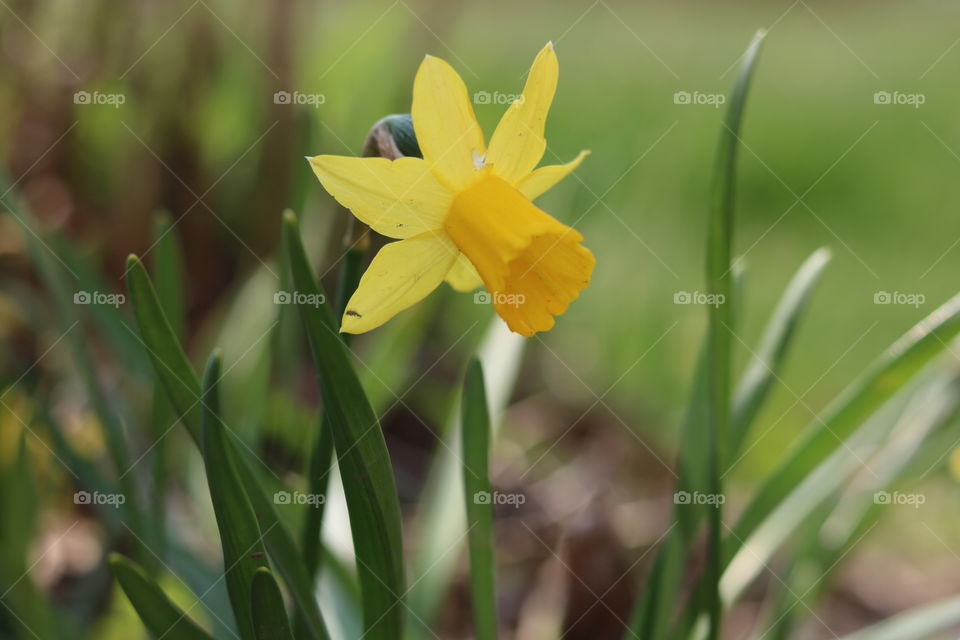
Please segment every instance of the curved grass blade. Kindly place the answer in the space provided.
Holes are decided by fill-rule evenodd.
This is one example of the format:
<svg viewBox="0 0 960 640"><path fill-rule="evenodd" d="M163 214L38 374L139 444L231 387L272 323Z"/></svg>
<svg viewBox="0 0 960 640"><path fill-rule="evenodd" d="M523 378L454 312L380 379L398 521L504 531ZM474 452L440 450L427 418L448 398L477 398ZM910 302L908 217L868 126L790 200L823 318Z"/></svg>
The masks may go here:
<svg viewBox="0 0 960 640"><path fill-rule="evenodd" d="M734 190L740 126L748 88L765 32L757 33L744 55L723 124L715 167L707 237L707 289L719 303L709 306L706 378L707 394L707 441L710 454L707 468L708 492L717 497L722 494L721 474L727 459L726 450L730 418L731 370L733 277L731 260L734 223ZM706 602L710 623L709 639L719 639L722 610L719 591L721 571L721 543L722 511L721 504L716 504L709 514L707 566L704 577L708 587Z"/></svg>
<svg viewBox="0 0 960 640"><path fill-rule="evenodd" d="M805 434L760 488L735 525L724 547L726 563L738 551L742 544L801 481L840 446L842 442L910 380L927 362L947 348L948 343L960 332L960 293L915 326L893 345L857 380L840 395L827 409L822 417L809 426Z"/></svg>
<svg viewBox="0 0 960 640"><path fill-rule="evenodd" d="M916 608L900 614L849 635L844 636L839 640L924 640L950 630L955 630L960 623L960 596L952 596L932 604Z"/></svg>
<svg viewBox="0 0 960 640"><path fill-rule="evenodd" d="M333 315L326 306L300 305L301 314L314 358L325 411L329 415L346 497L363 596L365 637L371 640L400 638L403 628L402 595L405 589L400 513L392 466L379 423L364 393L338 333ZM313 275L302 244L296 217L288 210L284 216L284 232L289 249L290 268L296 289L303 294L322 295L319 286Z"/></svg>
<svg viewBox="0 0 960 640"><path fill-rule="evenodd" d="M488 462L490 443L490 422L482 369L479 361L473 360L468 366L463 392L462 404L463 484L467 517L470 570L469 574L475 636L476 640L495 640L497 636L497 619L495 599L495 579L493 549L493 518L492 493L488 473Z"/></svg>
<svg viewBox="0 0 960 640"><path fill-rule="evenodd" d="M766 327L758 348L741 378L734 396L727 447L731 457L727 464L733 463L732 457L739 453L748 430L757 416L782 368L784 360L800 318L807 305L811 294L831 256L829 249L821 248L807 258L792 278L780 299Z"/></svg>
<svg viewBox="0 0 960 640"><path fill-rule="evenodd" d="M251 590L251 604L253 615L256 640L293 640L293 636L285 609L282 595L279 588L268 568L260 568L254 572Z"/></svg>
<svg viewBox="0 0 960 640"><path fill-rule="evenodd" d="M172 222L168 213L160 212L154 218L153 264L158 296L176 336L181 337L184 331L184 319L183 254L174 234ZM154 387L151 411L151 423L153 427L152 468L152 515L155 520L162 523L166 521L166 495L168 476L168 454L169 444L165 437L173 422L173 410L160 381L154 372ZM161 526L152 531L155 537L157 554L163 558L166 545L165 529ZM122 330L118 332L136 342L129 332ZM143 350L138 343L138 354L143 358Z"/></svg>
<svg viewBox="0 0 960 640"><path fill-rule="evenodd" d="M140 260L135 256L129 256L127 270L127 284L143 343L179 417L196 443L200 447L200 383L180 344L172 330L148 275ZM307 574L295 542L284 524L278 518L272 498L267 495L251 469L235 449L231 441L226 441L226 447L253 508L258 517L266 546L300 611L308 623L311 636L318 640L328 637L313 594L312 583Z"/></svg>
<svg viewBox="0 0 960 640"><path fill-rule="evenodd" d="M358 285L362 272L363 263L369 243L358 221L352 218L347 236L338 279L334 320L336 322ZM332 458L334 451L334 444L329 414L324 412L309 464L309 486L311 495L326 495L330 479ZM326 501L322 500L316 508L308 510L304 524L303 535L304 560L310 576L314 577L318 570L322 556L320 538ZM283 246L286 264L289 264L288 251L288 243L284 241ZM350 334L339 334L345 344L349 344ZM362 234L359 238L354 237L356 233Z"/></svg>
<svg viewBox="0 0 960 640"><path fill-rule="evenodd" d="M909 398L897 400L905 407L896 415L885 415L868 422L847 440L843 449L837 451L794 490L760 527L730 564L722 583L724 603L730 607L768 565L777 550L792 540L799 540L800 551L796 564L809 579L808 584L795 584L795 589L787 588L793 606L804 605L818 596L828 582L827 576L836 570L841 560L870 530L879 518L875 492L888 490L909 479L912 464L926 451L941 455L945 447L933 436L943 432L952 444L955 434L945 427L953 422L960 406L960 388L956 372L934 378L911 393ZM866 459L871 473L861 475L856 483L848 484L863 467ZM784 615L774 627L789 626L788 618ZM925 464L923 473L932 468Z"/></svg>
<svg viewBox="0 0 960 640"><path fill-rule="evenodd" d="M746 434L768 396L774 382L779 375L799 321L830 257L829 249L822 248L813 253L799 268L784 291L768 322L756 353L739 381L733 403L730 422L729 453L731 457L739 454ZM676 530L671 530L665 538L630 626L639 637L664 637L684 571L684 560L689 557L690 547L696 535L700 514L687 506L675 509ZM702 476L705 456L697 453L699 438L695 431L705 421L705 362L700 358L684 428L684 444L681 461L679 491L705 490ZM738 290L736 269L734 291Z"/></svg>
<svg viewBox="0 0 960 640"><path fill-rule="evenodd" d="M220 380L221 356L217 351L210 358L205 370L203 382L203 409L201 415L201 440L204 466L212 502L220 534L226 582L241 638L254 640L253 612L251 606L251 587L256 569L266 566L266 554L260 529L254 512L237 476L232 459L227 450L224 426L221 418L218 385Z"/></svg>
<svg viewBox="0 0 960 640"><path fill-rule="evenodd" d="M213 640L213 637L208 634L189 618L186 613L173 603L156 583L149 579L140 567L126 558L115 553L110 555L108 562L114 575L145 626L153 638L169 638L179 640Z"/></svg>

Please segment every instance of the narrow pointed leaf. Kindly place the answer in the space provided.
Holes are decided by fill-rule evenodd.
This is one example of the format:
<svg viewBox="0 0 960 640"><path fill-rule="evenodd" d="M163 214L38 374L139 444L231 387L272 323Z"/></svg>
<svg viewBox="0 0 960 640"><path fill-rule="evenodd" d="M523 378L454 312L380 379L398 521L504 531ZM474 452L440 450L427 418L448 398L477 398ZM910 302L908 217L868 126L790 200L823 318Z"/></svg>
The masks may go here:
<svg viewBox="0 0 960 640"><path fill-rule="evenodd" d="M497 636L493 547L493 511L492 490L488 475L488 460L490 444L490 421L481 365L475 360L470 363L464 385L462 404L462 427L464 495L467 517L470 570L469 574L475 636L476 640L495 640Z"/></svg>
<svg viewBox="0 0 960 640"><path fill-rule="evenodd" d="M341 470L363 594L365 637L374 640L399 638L403 628L403 605L399 602L405 589L399 505L388 451L377 419L364 393L337 330L337 324L327 306L300 305L300 311L313 355L325 409L328 415ZM303 247L296 218L289 210L284 217L284 227L293 281L299 294L321 296L322 292L312 272Z"/></svg>
<svg viewBox="0 0 960 640"><path fill-rule="evenodd" d="M270 571L265 568L260 568L254 573L251 591L252 598L251 603L253 614L256 640L294 640L280 590Z"/></svg>
<svg viewBox="0 0 960 640"><path fill-rule="evenodd" d="M715 496L722 494L721 474L727 459L726 448L729 426L731 382L731 353L733 325L732 302L734 291L731 259L734 225L734 191L739 133L747 92L764 34L760 31L754 38L744 55L723 124L714 172L714 185L708 225L707 258L707 286L718 302L709 308L706 379L708 403L707 420L710 455L707 470L709 492ZM718 504L710 510L708 534L708 558L704 578L707 586L706 601L710 623L709 639L719 639L721 610L719 583L721 571L720 545L722 522L722 507Z"/></svg>
<svg viewBox="0 0 960 640"><path fill-rule="evenodd" d="M960 626L960 596L953 596L932 604L915 608L849 635L844 636L839 640L925 640L936 637Z"/></svg>
<svg viewBox="0 0 960 640"><path fill-rule="evenodd" d="M154 639L165 638L180 640L213 640L213 638L189 618L187 614L173 603L156 583L149 579L140 567L133 562L117 554L111 554L109 561L111 569L124 592L138 614L141 620Z"/></svg>
<svg viewBox="0 0 960 640"><path fill-rule="evenodd" d="M200 447L200 383L169 323L166 318L155 290L140 260L135 256L129 256L127 272L127 284L143 343L177 413L196 443ZM328 637L313 593L312 582L308 576L298 549L288 529L278 518L272 497L268 495L249 466L236 450L231 441L227 441L226 446L236 470L259 521L267 548L308 626L312 638L322 640Z"/></svg>
<svg viewBox="0 0 960 640"><path fill-rule="evenodd" d="M767 325L758 348L740 381L733 401L729 439L730 464L739 452L746 434L763 405L775 381L779 376L791 340L811 294L830 258L829 249L821 248L810 256L800 267L785 290Z"/></svg>
<svg viewBox="0 0 960 640"><path fill-rule="evenodd" d="M960 332L960 293L914 327L892 346L857 380L840 395L807 430L776 469L762 485L741 516L725 546L725 557L728 561L757 527L805 477L839 447L844 440L910 380L929 361L947 348L948 343Z"/></svg>
<svg viewBox="0 0 960 640"><path fill-rule="evenodd" d="M201 420L201 440L204 464L212 502L220 535L226 583L241 637L245 640L254 640L253 613L251 607L251 587L256 569L266 566L265 550L260 529L253 510L235 471L233 460L227 450L225 428L221 418L218 388L222 360L217 352L209 359L204 375Z"/></svg>

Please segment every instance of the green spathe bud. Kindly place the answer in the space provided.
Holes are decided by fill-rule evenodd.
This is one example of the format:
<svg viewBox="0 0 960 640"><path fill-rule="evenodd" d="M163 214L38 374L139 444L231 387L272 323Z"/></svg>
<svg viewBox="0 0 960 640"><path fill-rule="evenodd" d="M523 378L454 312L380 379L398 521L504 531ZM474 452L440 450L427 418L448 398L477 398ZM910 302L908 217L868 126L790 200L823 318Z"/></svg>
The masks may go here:
<svg viewBox="0 0 960 640"><path fill-rule="evenodd" d="M422 153L419 147L410 114L393 114L384 117L372 126L364 145L363 156L374 157L378 156L390 159L407 156L422 158Z"/></svg>

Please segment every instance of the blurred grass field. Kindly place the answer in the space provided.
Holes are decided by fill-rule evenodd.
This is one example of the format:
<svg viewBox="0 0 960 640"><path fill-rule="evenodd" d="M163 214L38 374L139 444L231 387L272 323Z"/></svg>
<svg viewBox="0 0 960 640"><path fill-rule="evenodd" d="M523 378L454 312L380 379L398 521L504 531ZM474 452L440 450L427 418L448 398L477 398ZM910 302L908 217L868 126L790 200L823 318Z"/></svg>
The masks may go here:
<svg viewBox="0 0 960 640"><path fill-rule="evenodd" d="M213 0L135 3L8 0L0 10L0 149L18 188L46 230L58 230L103 269L118 292L126 254L150 255L152 215L160 208L170 212L187 253L188 344L206 346L225 331L238 353L256 339L264 323L253 299L240 298L245 285L273 269L282 209L301 209L318 253L340 214L301 158L306 154L358 155L369 126L386 113L409 112L413 74L425 53L445 58L461 73L471 92L518 94L533 55L550 39L556 44L562 75L548 124L546 163L569 161L583 148L592 152L579 170L537 204L582 231L598 262L592 284L552 331L532 340L516 397L608 429L629 446L641 446L622 430L631 429L656 455L671 460L707 315L703 306L675 304L676 293L703 291L706 201L722 110L707 104L676 104L675 93L724 94L744 45L759 26L771 28L747 109L739 168L736 250L745 269L738 351L743 364L788 279L808 254L826 245L833 255L776 393L762 415L756 441L734 471L737 482L749 483L771 468L802 427L887 345L956 291L960 259L960 95L953 88L960 65L960 6L939 2L592 2L303 2L291 0L256 6ZM407 311L437 329L419 357L425 366L477 343L490 310L444 288L426 310ZM10 286L2 312L9 341L36 355L48 345L32 338L16 305L31 282L17 225L0 217L0 276ZM412 392L408 404L440 424L450 401L430 391L459 365L446 361ZM576 448L551 447L564 431L548 425L533 446L560 458L576 455ZM24 351L4 348L3 381L12 382L23 373ZM476 104L477 116L489 136L506 105ZM125 96L121 106L75 103L77 91ZM276 104L277 91L324 96L319 106ZM876 92L923 95L923 105L876 104ZM911 294L918 304L876 304L881 292ZM356 341L361 358L376 335ZM954 523L941 534L948 541L960 536Z"/></svg>
<svg viewBox="0 0 960 640"><path fill-rule="evenodd" d="M325 218L334 214L329 197L307 179L302 153L357 153L366 130L381 114L409 110L411 77L424 52L445 57L461 72L472 91L518 93L530 59L545 40L556 42L563 74L549 124L547 161L567 160L585 147L593 152L575 176L543 198L543 207L583 230L599 261L593 285L537 350L548 393L587 407L600 395L654 441L669 445L674 408L681 406L703 323L702 307L673 305L674 292L702 290L703 217L708 175L721 109L674 103L674 92L723 93L744 40L758 25L773 27L748 114L740 172L737 248L746 268L742 339L753 345L766 310L798 263L818 246L829 246L834 257L804 330L806 348L795 356L766 418L778 425L758 446L748 464L762 465L849 378L924 311L929 311L952 290L960 253L956 248L960 140L955 115L960 104L949 80L960 65L952 19L959 10L941 2L905 7L897 3L505 3L279 3L275 12L253 11L223 3L116 4L48 2L21 6L33 35L7 11L0 13L8 66L0 90L0 128L6 157L25 194L51 225L63 225L115 273L128 250L145 250L149 213L161 206L180 219L192 270L192 309L197 320L230 295L232 285L273 254L278 213L306 188L310 211ZM316 108L272 104L275 89L323 94L325 102ZM75 105L70 98L75 90L122 92L124 105ZM920 107L874 104L875 91L922 93L927 101ZM921 307L873 304L877 291L919 293L926 297ZM489 134L502 112L503 104L478 104L477 114ZM467 300L443 301L465 317L478 316ZM314 136L305 141L297 119L307 110Z"/></svg>

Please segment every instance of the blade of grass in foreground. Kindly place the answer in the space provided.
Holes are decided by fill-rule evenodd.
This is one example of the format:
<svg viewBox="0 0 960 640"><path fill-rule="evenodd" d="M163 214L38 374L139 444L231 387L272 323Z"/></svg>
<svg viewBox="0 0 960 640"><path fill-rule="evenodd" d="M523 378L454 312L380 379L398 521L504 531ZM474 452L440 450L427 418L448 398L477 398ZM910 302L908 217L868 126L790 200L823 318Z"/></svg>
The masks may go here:
<svg viewBox="0 0 960 640"><path fill-rule="evenodd" d="M930 605L919 607L900 614L854 633L843 637L839 640L924 640L955 628L960 624L960 596L953 596Z"/></svg>
<svg viewBox="0 0 960 640"><path fill-rule="evenodd" d="M708 224L707 253L707 288L717 301L709 309L706 377L708 405L707 415L709 459L708 464L708 491L716 498L722 495L721 475L726 461L726 445L728 436L731 386L731 354L733 323L732 311L733 281L731 259L734 224L734 190L739 133L747 92L764 35L761 30L754 38L744 55L723 124L714 172L714 180ZM720 545L722 521L722 502L718 502L709 513L707 567L703 578L707 583L706 605L709 617L709 639L719 639L722 613L719 590L721 571Z"/></svg>
<svg viewBox="0 0 960 640"><path fill-rule="evenodd" d="M495 640L497 636L493 547L493 514L492 493L488 473L488 462L490 443L490 421L481 365L474 359L468 366L462 397L462 428L464 497L467 517L470 569L469 573L475 635L476 640Z"/></svg>
<svg viewBox="0 0 960 640"><path fill-rule="evenodd" d="M773 383L779 376L797 327L830 256L829 250L822 247L805 260L791 279L769 319L758 349L738 384L731 411L728 452L728 470L739 453L750 427L769 396ZM685 569L685 560L690 557L703 510L698 511L691 505L677 505L674 509L675 528L665 536L641 598L632 617L630 627L640 638L664 637L673 613ZM684 427L684 446L681 453L678 490L690 493L705 490L703 476L706 456L699 445L702 426L705 422L705 361L700 357ZM738 291L738 271L734 269L734 291Z"/></svg>
<svg viewBox="0 0 960 640"><path fill-rule="evenodd" d="M266 566L265 551L256 516L236 474L233 461L227 451L223 424L221 418L218 388L221 366L221 356L216 351L209 359L203 378L203 408L201 416L201 438L204 466L221 540L225 578L239 632L243 639L255 640L251 602L251 587L256 570Z"/></svg>
<svg viewBox="0 0 960 640"><path fill-rule="evenodd" d="M927 362L947 348L948 343L960 332L960 293L910 330L871 366L869 370L844 391L808 429L754 496L735 526L724 547L725 563L738 551L742 544L801 481L841 445L843 441L911 379Z"/></svg>
<svg viewBox="0 0 960 640"><path fill-rule="evenodd" d="M357 288L362 272L363 263L369 243L359 221L351 218L340 267L334 313L335 324L343 312L349 299ZM325 496L329 485L334 444L329 414L324 412L309 463L308 480L311 494ZM326 500L322 500L316 507L308 510L304 523L303 534L304 558L310 577L316 576L321 560L321 533ZM286 238L283 243L284 262L289 264L289 247ZM350 334L340 334L341 339L349 346ZM361 233L361 237L355 237L355 233Z"/></svg>
<svg viewBox="0 0 960 640"><path fill-rule="evenodd" d="M160 212L154 219L153 269L157 283L157 294L170 322L175 335L179 338L183 335L184 319L183 300L184 296L183 277L183 258L181 249L172 230L172 222L167 212ZM151 413L151 424L153 429L152 466L152 494L151 515L157 522L164 523L166 519L166 494L168 483L168 453L170 444L165 436L173 426L173 409L158 377L153 373L154 383ZM166 542L165 527L161 526L150 532L155 536L156 543L154 547L160 557L165 556ZM118 332L134 342L137 340L121 327ZM143 356L142 346L136 343L139 353Z"/></svg>
<svg viewBox="0 0 960 640"><path fill-rule="evenodd" d="M261 568L254 573L251 591L254 626L257 640L293 640L293 636L285 610L282 595L269 569Z"/></svg>
<svg viewBox="0 0 960 640"><path fill-rule="evenodd" d="M739 454L746 435L768 396L773 384L777 379L800 318L806 307L811 294L831 256L829 249L821 248L807 258L792 278L780 299L766 327L758 348L741 378L734 396L728 442L728 453L730 457L726 462L728 467L734 463L733 457Z"/></svg>
<svg viewBox="0 0 960 640"><path fill-rule="evenodd" d="M130 256L127 265L127 284L142 340L159 378L162 382L179 417L199 447L201 442L200 433L200 383L165 315L156 292L142 263L136 256ZM300 611L308 624L311 637L317 640L328 638L314 595L311 581L307 575L302 559L292 536L278 517L272 498L268 496L252 470L233 445L231 440L225 440L226 447L254 510L258 517L266 546Z"/></svg>
<svg viewBox="0 0 960 640"><path fill-rule="evenodd" d="M300 311L313 356L326 414L328 414L343 481L363 596L365 636L368 640L392 640L402 636L403 616L402 595L405 591L400 512L392 466L379 423L360 385L330 309L324 305L300 305ZM301 241L298 223L293 213L286 211L283 223L293 281L299 294L320 297L322 293L312 271Z"/></svg>
<svg viewBox="0 0 960 640"><path fill-rule="evenodd" d="M169 638L179 640L214 640L211 636L204 631L188 617L186 613L173 603L156 583L149 579L138 565L118 554L110 554L109 564L114 575L146 628L154 638Z"/></svg>

